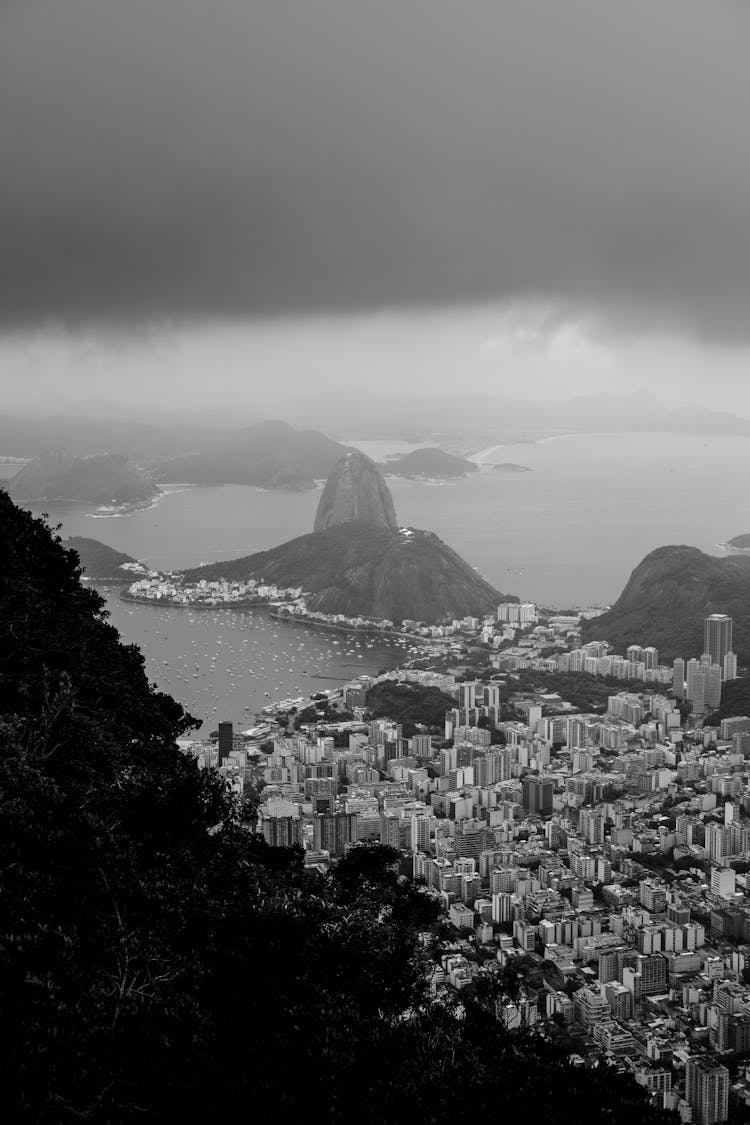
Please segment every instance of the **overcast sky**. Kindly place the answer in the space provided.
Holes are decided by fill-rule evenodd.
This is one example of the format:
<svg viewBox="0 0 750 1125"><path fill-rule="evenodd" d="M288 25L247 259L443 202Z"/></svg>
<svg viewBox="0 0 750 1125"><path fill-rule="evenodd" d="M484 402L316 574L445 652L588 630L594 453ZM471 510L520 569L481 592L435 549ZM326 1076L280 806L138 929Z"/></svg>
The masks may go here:
<svg viewBox="0 0 750 1125"><path fill-rule="evenodd" d="M312 383L325 391L373 383L417 393L490 390L519 397L650 385L658 394L750 413L750 146L748 142L750 7L745 0L207 0L0 0L0 387L5 405L23 405L31 394L52 402L94 394L166 406L180 396L193 407L218 394L264 405Z"/></svg>

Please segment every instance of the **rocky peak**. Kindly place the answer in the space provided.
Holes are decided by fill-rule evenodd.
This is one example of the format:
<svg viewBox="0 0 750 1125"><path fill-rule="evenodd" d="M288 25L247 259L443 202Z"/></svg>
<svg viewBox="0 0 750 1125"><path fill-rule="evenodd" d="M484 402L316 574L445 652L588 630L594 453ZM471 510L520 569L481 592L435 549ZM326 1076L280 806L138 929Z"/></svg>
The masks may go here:
<svg viewBox="0 0 750 1125"><path fill-rule="evenodd" d="M394 529L398 526L394 504L389 488L374 462L358 450L351 450L336 464L326 483L317 511L314 526L314 532L323 531L333 526L357 520L374 526Z"/></svg>

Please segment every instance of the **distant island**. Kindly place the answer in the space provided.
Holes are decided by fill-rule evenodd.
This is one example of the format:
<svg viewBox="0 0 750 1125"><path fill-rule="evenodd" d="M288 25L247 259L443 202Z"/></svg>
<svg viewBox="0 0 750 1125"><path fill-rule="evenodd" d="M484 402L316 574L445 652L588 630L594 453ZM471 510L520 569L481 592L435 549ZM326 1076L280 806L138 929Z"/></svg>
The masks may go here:
<svg viewBox="0 0 750 1125"><path fill-rule="evenodd" d="M535 472L532 468L522 465L510 462L496 463L492 466L493 470L508 473L522 473Z"/></svg>
<svg viewBox="0 0 750 1125"><path fill-rule="evenodd" d="M8 482L7 491L17 503L42 500L66 500L103 505L107 504L120 505L141 504L158 496L161 492L149 473L131 461L125 454L103 453L74 458L66 449L54 449L42 452L28 463Z"/></svg>
<svg viewBox="0 0 750 1125"><path fill-rule="evenodd" d="M750 550L750 533L745 533L734 537L726 542L726 547L738 550Z"/></svg>
<svg viewBox="0 0 750 1125"><path fill-rule="evenodd" d="M478 467L474 462L452 455L437 447L419 449L388 460L380 466L383 472L401 477L416 479L456 479L465 477L478 471Z"/></svg>

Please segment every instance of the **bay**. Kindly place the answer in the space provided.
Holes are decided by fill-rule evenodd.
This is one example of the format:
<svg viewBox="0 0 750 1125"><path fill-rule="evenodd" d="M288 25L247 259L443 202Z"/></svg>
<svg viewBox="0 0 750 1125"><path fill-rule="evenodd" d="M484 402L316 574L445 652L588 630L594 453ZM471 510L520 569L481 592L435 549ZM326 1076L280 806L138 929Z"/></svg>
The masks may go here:
<svg viewBox="0 0 750 1125"><path fill-rule="evenodd" d="M750 440L742 437L643 433L571 435L480 451L481 471L457 482L433 483L388 477L401 524L433 530L501 591L556 608L610 603L618 596L633 568L646 554L660 545L686 543L720 555L720 543L750 528L750 506L747 498ZM63 535L84 535L99 539L157 569L177 568L244 555L273 546L311 530L321 491L279 492L234 485L211 487L170 486L152 507L120 515L96 512L80 504L44 504L52 523L61 522ZM142 646L152 677L189 706L211 714L219 696L235 715L247 702L262 705L266 691L295 695L302 665L281 657L291 655L298 624L274 622L272 630L262 614L216 611L227 618L175 610L135 607L110 599L111 616L125 638ZM221 631L230 631L237 662L252 651L248 674L237 684L238 663L215 661L212 673L221 690L199 695L189 659L196 639L201 655L198 680L202 682L204 657L222 651L226 636ZM310 642L318 655L330 661L329 673L345 680L353 672L330 641L318 639ZM415 447L391 442L351 442L378 459ZM399 654L364 649L363 670L377 670ZM491 465L512 461L534 470L522 473L496 471ZM178 657L190 672L188 684L172 674L172 661ZM171 652L159 655L167 632ZM275 665L289 669L279 680Z"/></svg>
<svg viewBox="0 0 750 1125"><path fill-rule="evenodd" d="M403 660L404 645L327 629L309 627L275 618L266 609L238 610L225 609L192 611L186 608L151 606L121 601L118 590L106 590L106 606L111 621L124 640L140 645L149 681L178 700L200 723L197 733L204 738L223 719L234 721L238 729L253 726L253 715L271 703L340 687L345 682L361 674L374 674Z"/></svg>

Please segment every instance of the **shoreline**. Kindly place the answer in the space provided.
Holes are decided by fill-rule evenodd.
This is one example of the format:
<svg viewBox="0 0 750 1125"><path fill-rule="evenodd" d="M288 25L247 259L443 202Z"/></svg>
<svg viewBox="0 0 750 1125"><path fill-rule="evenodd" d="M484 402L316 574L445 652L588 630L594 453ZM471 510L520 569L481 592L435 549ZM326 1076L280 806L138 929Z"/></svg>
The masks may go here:
<svg viewBox="0 0 750 1125"><path fill-rule="evenodd" d="M256 608L262 606L267 606L271 603L264 599L252 599L246 600L211 604L196 602L186 602L163 598L157 599L128 594L127 587L120 589L119 596L122 601L157 607L164 607L186 609L211 610ZM99 580L103 585L105 580Z"/></svg>
<svg viewBox="0 0 750 1125"><path fill-rule="evenodd" d="M416 634L400 632L395 630L381 629L374 625L367 626L353 625L348 625L336 622L327 623L298 614L285 614L271 608L269 612L272 617L297 623L336 631L363 634L368 634L381 638L402 638L425 644L429 643L429 639L420 637Z"/></svg>
<svg viewBox="0 0 750 1125"><path fill-rule="evenodd" d="M412 640L415 644L430 644L430 638L421 637L417 634L382 628L375 625L349 625L338 622L326 622L300 615L281 612L265 599L257 599L211 604L177 601L169 599L154 599L129 595L126 588L119 588L119 596L121 601L158 608L170 608L198 610L226 610L254 608L265 608L271 617L307 627L316 627L341 632L369 635L379 639L388 638ZM96 579L89 578L90 582L108 586L117 585L114 580Z"/></svg>

